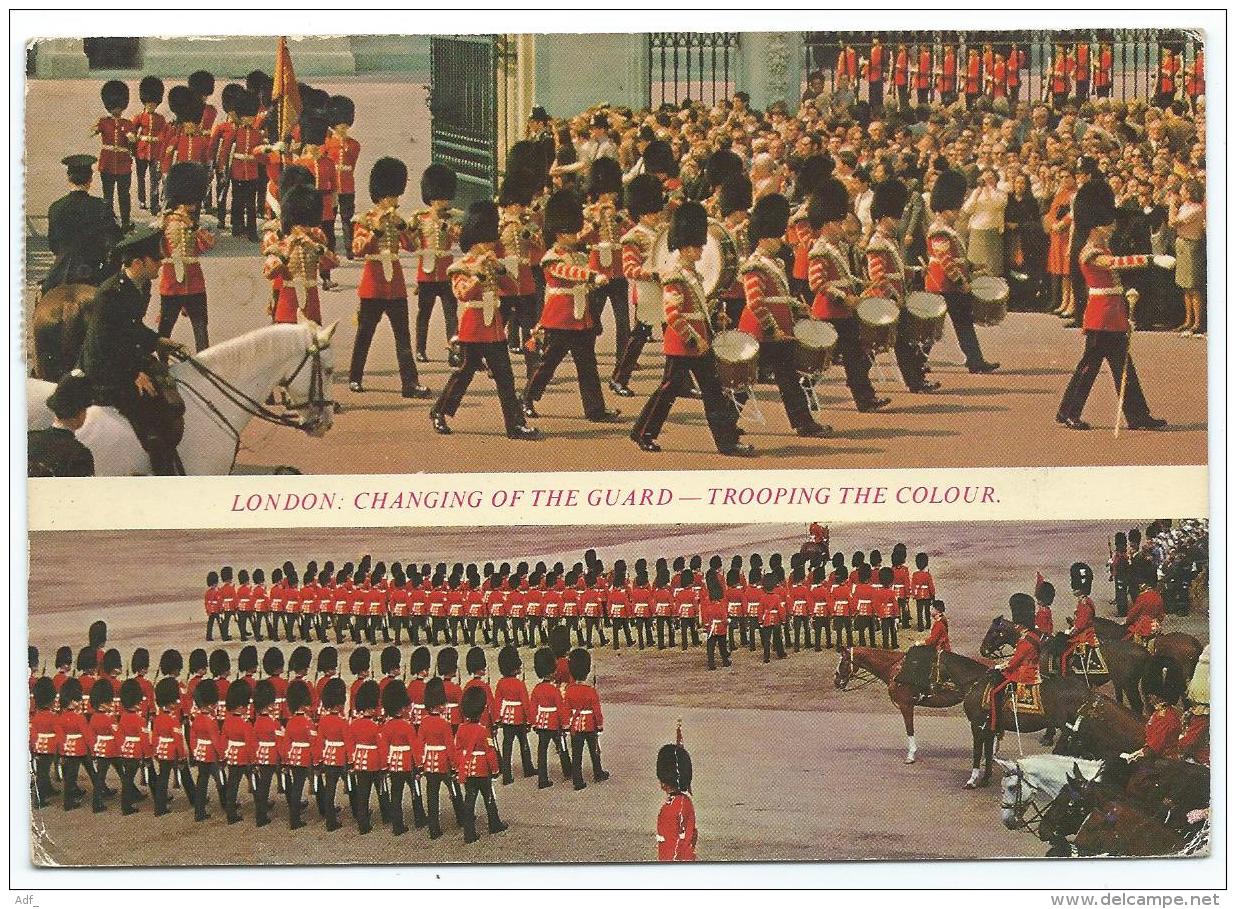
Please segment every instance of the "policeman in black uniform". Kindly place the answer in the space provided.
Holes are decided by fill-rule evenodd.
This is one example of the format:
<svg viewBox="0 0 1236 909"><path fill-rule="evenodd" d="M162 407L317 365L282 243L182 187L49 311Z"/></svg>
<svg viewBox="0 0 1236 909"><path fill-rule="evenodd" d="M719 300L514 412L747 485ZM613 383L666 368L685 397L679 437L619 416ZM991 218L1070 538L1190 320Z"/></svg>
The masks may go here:
<svg viewBox="0 0 1236 909"><path fill-rule="evenodd" d="M161 337L142 322L148 299L148 283L160 273L162 232L152 227L140 227L116 245L115 252L121 270L100 286L89 322L82 354L83 369L95 388L95 403L113 406L129 420L157 475L173 475L184 472L175 448L183 435L184 404L179 398L159 356L185 350L180 344Z"/></svg>
<svg viewBox="0 0 1236 909"><path fill-rule="evenodd" d="M92 452L75 437L75 431L84 424L92 393L90 382L80 370L75 370L63 378L46 401L55 418L50 428L28 432L28 476L35 477L91 476L95 473Z"/></svg>
<svg viewBox="0 0 1236 909"><path fill-rule="evenodd" d="M108 253L122 235L111 208L102 198L90 195L95 159L91 154L70 155L63 159L71 189L66 195L52 203L48 210L48 243L56 259L40 286L43 294L60 285L71 283L98 284L108 275Z"/></svg>

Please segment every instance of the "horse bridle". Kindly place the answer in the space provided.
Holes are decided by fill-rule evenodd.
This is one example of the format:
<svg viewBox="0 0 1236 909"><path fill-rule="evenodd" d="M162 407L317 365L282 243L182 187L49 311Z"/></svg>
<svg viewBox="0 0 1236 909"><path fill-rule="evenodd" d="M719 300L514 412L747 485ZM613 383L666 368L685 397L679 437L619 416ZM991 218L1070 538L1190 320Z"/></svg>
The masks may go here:
<svg viewBox="0 0 1236 909"><path fill-rule="evenodd" d="M845 682L840 685L840 690L846 691L853 690L860 690L875 682L881 681L878 676L866 669L857 665L853 656L853 646L846 648L844 652L850 666L850 672ZM849 688L850 682L856 680L860 681L853 688ZM835 674L835 678L840 679L840 664Z"/></svg>
<svg viewBox="0 0 1236 909"><path fill-rule="evenodd" d="M1044 809L1040 808L1036 802L1023 800L1024 784L1025 773L1018 767L1012 774L1016 780L1016 790L1013 804L1007 803L1002 796L1000 806L1002 810L1011 811L1017 823L1017 827L1011 829L1024 829L1038 836L1044 814ZM1033 815L1028 820L1025 816L1028 810L1033 810Z"/></svg>
<svg viewBox="0 0 1236 909"><path fill-rule="evenodd" d="M326 395L325 376L325 368L322 362L322 352L329 344L322 346L315 340L305 351L299 363L289 376L278 383L276 388L281 390L284 406L294 410L303 410L312 407L323 409L334 404ZM290 387L306 366L310 366L311 371L307 396L305 402L295 402L290 395ZM303 423L297 428L304 428Z"/></svg>

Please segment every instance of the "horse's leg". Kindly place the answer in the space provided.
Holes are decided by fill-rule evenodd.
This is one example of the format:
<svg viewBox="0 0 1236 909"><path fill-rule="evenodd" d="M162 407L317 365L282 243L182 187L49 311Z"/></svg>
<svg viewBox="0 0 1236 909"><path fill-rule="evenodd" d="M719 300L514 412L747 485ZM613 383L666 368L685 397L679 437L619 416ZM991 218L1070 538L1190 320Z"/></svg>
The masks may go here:
<svg viewBox="0 0 1236 909"><path fill-rule="evenodd" d="M1040 744L1047 746L1051 746L1054 744L1057 728L1053 725L1048 724L1046 727L1043 734L1040 739Z"/></svg>
<svg viewBox="0 0 1236 909"><path fill-rule="evenodd" d="M902 714L906 732L907 742L907 753L904 763L911 764L915 762L917 749L914 733L914 708L913 701L908 690L903 686L895 685L890 687L890 697Z"/></svg>
<svg viewBox="0 0 1236 909"><path fill-rule="evenodd" d="M985 733L980 722L972 722L972 767L971 774L965 785L967 789L977 788L980 772L980 766L983 754Z"/></svg>
<svg viewBox="0 0 1236 909"><path fill-rule="evenodd" d="M983 773L978 782L978 786L986 786L990 784L992 773L992 768L996 738L996 734L990 731L984 738L983 742L984 748L984 768Z"/></svg>

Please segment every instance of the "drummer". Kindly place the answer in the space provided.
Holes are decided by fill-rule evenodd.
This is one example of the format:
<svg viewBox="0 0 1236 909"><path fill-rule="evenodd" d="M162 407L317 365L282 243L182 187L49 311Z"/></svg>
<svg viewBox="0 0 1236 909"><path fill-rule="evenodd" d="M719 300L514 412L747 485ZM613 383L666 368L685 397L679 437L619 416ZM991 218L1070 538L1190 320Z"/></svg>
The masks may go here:
<svg viewBox="0 0 1236 909"><path fill-rule="evenodd" d="M657 439L675 400L685 394L693 377L702 395L705 415L718 451L725 455L752 456L755 448L738 440L737 411L726 397L717 373L708 300L696 265L708 239L708 214L699 203L689 201L682 204L673 211L668 238L669 249L677 252L675 269L662 277L663 306L666 323L663 342L666 359L662 381L642 410L630 436L644 452L661 451Z"/></svg>
<svg viewBox="0 0 1236 909"><path fill-rule="evenodd" d="M878 397L870 380L871 359L861 346L858 321L855 312L859 300L857 292L861 282L851 273L847 257L838 247L846 229L846 221L849 214L849 198L844 185L830 176L822 182L808 204L808 216L810 227L818 236L811 248L808 260L808 285L814 296L811 312L814 318L829 322L838 333L837 345L842 357L847 383L859 412L875 412L887 406L891 400Z"/></svg>
<svg viewBox="0 0 1236 909"><path fill-rule="evenodd" d="M609 383L610 390L619 397L631 397L635 394L628 386L643 348L652 335L654 321L659 324L662 320L659 277L655 272L653 264L653 249L664 218L665 199L661 183L651 174L638 174L629 184L626 191L627 213L636 224L621 239L622 272L628 283L635 324L624 349L618 358Z"/></svg>
<svg viewBox="0 0 1236 909"><path fill-rule="evenodd" d="M806 305L791 295L787 272L787 257L792 265L792 251L783 242L790 213L790 203L780 193L762 197L753 210L747 232L755 248L740 267L745 304L738 321L738 329L756 338L759 343L760 365L772 372L791 425L801 437L822 437L831 433L831 427L819 424L812 416L804 389L799 380L795 360L794 321L810 317Z"/></svg>
<svg viewBox="0 0 1236 909"><path fill-rule="evenodd" d="M736 265L740 265L751 254L750 219L750 210L752 206L752 183L746 175L740 173L729 176L717 191L717 207L721 218L720 223L732 241ZM746 303L742 277L736 272L734 280L729 288L717 288L726 320L726 328L737 324Z"/></svg>
<svg viewBox="0 0 1236 909"><path fill-rule="evenodd" d="M910 327L914 317L906 310L907 277L898 236L900 220L908 199L906 186L894 177L875 185L871 213L874 229L866 250L866 260L870 295L891 300L897 304L900 314L894 352L898 368L909 391L913 393L928 392L939 388L941 383L928 380L926 374L927 349L915 339Z"/></svg>

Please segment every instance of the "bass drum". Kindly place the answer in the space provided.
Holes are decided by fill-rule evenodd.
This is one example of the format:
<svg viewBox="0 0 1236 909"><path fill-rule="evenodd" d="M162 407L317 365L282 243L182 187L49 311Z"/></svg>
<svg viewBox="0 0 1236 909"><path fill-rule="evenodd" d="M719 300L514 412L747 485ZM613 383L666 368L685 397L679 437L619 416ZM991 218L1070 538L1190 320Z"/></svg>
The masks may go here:
<svg viewBox="0 0 1236 909"><path fill-rule="evenodd" d="M824 373L832 362L838 338L835 328L826 322L809 319L802 319L793 325L793 334L795 341L795 365L798 373L809 376L816 376Z"/></svg>
<svg viewBox="0 0 1236 909"><path fill-rule="evenodd" d="M892 349L896 341L899 311L895 301L884 298L871 297L861 301L857 307L856 314L859 321L859 338L861 347L868 353L873 355Z"/></svg>
<svg viewBox="0 0 1236 909"><path fill-rule="evenodd" d="M919 346L926 346L940 340L943 334L947 312L947 305L944 297L938 294L920 291L914 291L907 296L906 311L909 317L901 324L907 335L906 339L909 343Z"/></svg>
<svg viewBox="0 0 1236 909"><path fill-rule="evenodd" d="M708 226L708 236L700 259L695 268L700 274L704 291L709 298L713 298L733 284L737 277L739 267L738 252L733 239L723 225L714 219L710 219ZM659 276L668 275L678 268L677 256L669 248L669 227L664 225L659 231L654 242L651 258L652 267Z"/></svg>
<svg viewBox="0 0 1236 909"><path fill-rule="evenodd" d="M991 276L982 276L972 279L971 286L973 320L976 325L991 326L1000 324L1007 314L1007 306L1009 295L1009 284L1002 278Z"/></svg>
<svg viewBox="0 0 1236 909"><path fill-rule="evenodd" d="M758 357L759 345L755 338L745 332L734 330L729 330L718 333L714 338L712 346L715 357L717 373L724 388L735 391L750 389L756 382L758 375Z"/></svg>

